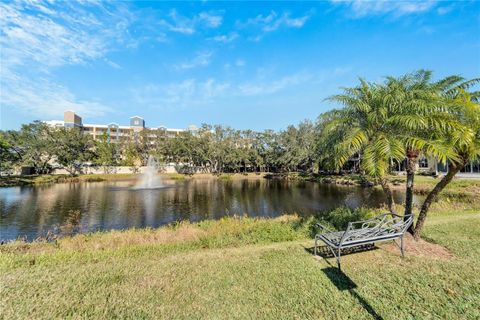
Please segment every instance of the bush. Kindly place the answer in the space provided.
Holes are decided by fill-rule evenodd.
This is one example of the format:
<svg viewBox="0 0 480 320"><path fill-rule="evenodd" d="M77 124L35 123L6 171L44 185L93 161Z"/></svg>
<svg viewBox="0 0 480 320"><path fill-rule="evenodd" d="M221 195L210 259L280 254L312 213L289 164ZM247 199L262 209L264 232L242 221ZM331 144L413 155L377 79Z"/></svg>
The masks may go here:
<svg viewBox="0 0 480 320"><path fill-rule="evenodd" d="M344 206L345 207L339 207L321 216L321 220L332 226L336 229L343 230L347 227L349 222L364 220L373 217L375 214L371 209L361 208L352 209Z"/></svg>

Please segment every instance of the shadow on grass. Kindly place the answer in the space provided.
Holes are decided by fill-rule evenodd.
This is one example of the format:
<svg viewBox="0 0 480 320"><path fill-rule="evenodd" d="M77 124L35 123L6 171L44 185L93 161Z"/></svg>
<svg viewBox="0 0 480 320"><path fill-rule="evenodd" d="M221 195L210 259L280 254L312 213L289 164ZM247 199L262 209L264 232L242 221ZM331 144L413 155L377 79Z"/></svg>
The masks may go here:
<svg viewBox="0 0 480 320"><path fill-rule="evenodd" d="M358 247L345 248L341 250L341 256L349 255L359 253L380 249L373 244L365 244L367 245L357 246ZM326 246L318 246L317 249L317 254L323 258L333 258L334 256L331 250ZM304 247L304 250L313 255L314 253L314 247Z"/></svg>
<svg viewBox="0 0 480 320"><path fill-rule="evenodd" d="M332 283L336 286L339 291L348 291L352 297L356 299L363 308L375 319L379 320L383 320L383 317L378 314L373 308L362 296L358 294L355 290L358 287L356 283L345 274L336 268L332 267L327 267L329 268L322 269L322 271Z"/></svg>
<svg viewBox="0 0 480 320"><path fill-rule="evenodd" d="M321 270L339 291L348 291L351 296L375 319L379 320L383 320L383 317L377 313L371 305L360 295L355 291L358 287L356 283L344 273L334 266L327 260L324 260L331 266ZM379 249L373 243L361 246L343 249L342 250L342 256L346 255L359 253ZM317 249L317 254L324 258L333 258L334 256L330 249L326 246L319 246ZM304 246L304 250L313 255L315 251L313 247L308 248Z"/></svg>

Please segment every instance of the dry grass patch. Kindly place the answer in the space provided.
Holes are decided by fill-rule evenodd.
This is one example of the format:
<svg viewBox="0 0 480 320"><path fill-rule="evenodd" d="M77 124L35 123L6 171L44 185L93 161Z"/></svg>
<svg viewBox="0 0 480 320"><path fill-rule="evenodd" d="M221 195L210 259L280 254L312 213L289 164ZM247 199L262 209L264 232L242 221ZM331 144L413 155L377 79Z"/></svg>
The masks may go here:
<svg viewBox="0 0 480 320"><path fill-rule="evenodd" d="M133 229L121 231L112 231L105 235L80 235L63 239L59 243L59 247L63 249L79 250L96 249L94 250L112 249L134 245L141 245L146 244L150 245L159 244L167 244L198 241L206 232L188 223L183 223L175 228L143 229Z"/></svg>
<svg viewBox="0 0 480 320"><path fill-rule="evenodd" d="M455 255L449 250L441 245L430 242L420 239L418 241L414 240L412 236L409 234L404 238L405 250L405 255L409 256L413 256L430 259L451 260L455 258ZM387 251L395 254L399 254L399 250L398 246L393 243L390 243L385 245L380 246L380 248Z"/></svg>
<svg viewBox="0 0 480 320"><path fill-rule="evenodd" d="M189 223L182 223L175 227L167 227L155 229L142 229L114 230L107 232L84 234L79 234L74 236L61 238L54 242L35 241L30 243L20 241L16 241L0 246L0 252L7 253L36 253L56 251L61 250L78 251L115 249L137 245L152 245L182 243L198 241L202 237L206 235L206 232L198 227Z"/></svg>
<svg viewBox="0 0 480 320"><path fill-rule="evenodd" d="M271 219L240 217L228 217L217 220L208 220L197 223L183 222L154 229L150 228L140 229L116 230L61 237L52 242L40 239L29 243L19 240L0 245L0 253L16 253L37 254L56 251L71 252L121 249L137 246L176 245L184 246L214 248L229 246L235 246L252 243L264 243L303 239L308 236L313 219L303 219L295 215L287 215Z"/></svg>

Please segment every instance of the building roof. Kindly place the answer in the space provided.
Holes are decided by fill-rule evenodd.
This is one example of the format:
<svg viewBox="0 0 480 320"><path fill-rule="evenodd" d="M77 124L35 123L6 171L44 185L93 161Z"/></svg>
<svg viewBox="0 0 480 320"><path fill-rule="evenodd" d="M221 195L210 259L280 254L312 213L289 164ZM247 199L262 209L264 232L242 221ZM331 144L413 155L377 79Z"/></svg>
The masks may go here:
<svg viewBox="0 0 480 320"><path fill-rule="evenodd" d="M198 127L194 125L190 125L186 128L169 128L163 125L156 127L150 127L152 128L144 127L151 130L158 130L160 129L168 131L178 132L182 132L190 130L191 131L198 130ZM83 123L82 126L85 127L90 127L103 128L108 129L109 126L113 125L118 126L119 129L129 129L136 128L136 126L124 126L114 122L106 124L99 124ZM64 126L65 122L62 120L51 120L47 121L42 121L51 126ZM144 121L143 117L137 115L130 117L130 119L134 118L138 118ZM75 113L75 112L70 110L66 110L65 112L69 111Z"/></svg>

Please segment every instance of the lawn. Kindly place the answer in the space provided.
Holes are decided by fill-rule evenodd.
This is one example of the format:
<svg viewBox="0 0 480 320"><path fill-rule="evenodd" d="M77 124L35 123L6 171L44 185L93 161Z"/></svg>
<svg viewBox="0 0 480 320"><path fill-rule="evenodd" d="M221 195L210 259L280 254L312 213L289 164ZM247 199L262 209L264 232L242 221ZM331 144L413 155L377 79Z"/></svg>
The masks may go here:
<svg viewBox="0 0 480 320"><path fill-rule="evenodd" d="M0 318L11 319L93 318L244 319L479 319L480 311L480 213L468 210L443 214L435 214L430 217L424 235L425 239L443 246L451 253L451 257L415 255L407 249L407 256L403 259L391 245L381 245L379 249L345 256L343 262L344 275L336 271L333 259L314 258L308 250L312 244L309 236L311 221L289 216L269 220L241 219L228 219L191 224L186 223L167 228L93 234L61 239L56 243L12 244L0 246L0 293L1 297Z"/></svg>

